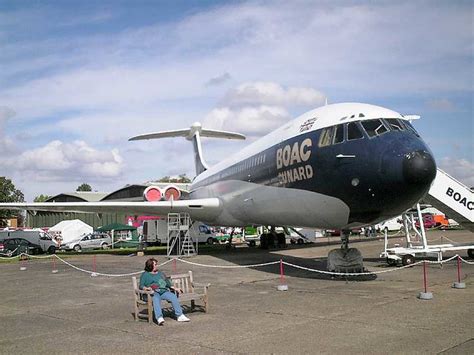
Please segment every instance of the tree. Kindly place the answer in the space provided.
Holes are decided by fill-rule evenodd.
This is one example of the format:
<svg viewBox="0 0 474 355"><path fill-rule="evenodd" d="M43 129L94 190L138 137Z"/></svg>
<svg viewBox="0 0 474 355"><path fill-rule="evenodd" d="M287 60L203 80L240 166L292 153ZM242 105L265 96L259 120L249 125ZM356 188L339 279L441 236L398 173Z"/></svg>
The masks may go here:
<svg viewBox="0 0 474 355"><path fill-rule="evenodd" d="M158 180L158 182L167 183L191 183L191 179L190 179L185 175L187 174L182 174L177 178L171 178L170 176L166 176Z"/></svg>
<svg viewBox="0 0 474 355"><path fill-rule="evenodd" d="M92 187L88 184L86 183L84 183L77 187L76 191L80 192L81 191L92 191Z"/></svg>
<svg viewBox="0 0 474 355"><path fill-rule="evenodd" d="M34 202L44 202L51 198L53 196L46 195L40 194L42 195L37 196L34 198Z"/></svg>
<svg viewBox="0 0 474 355"><path fill-rule="evenodd" d="M15 188L15 186L11 180L4 177L0 177L0 202L24 202L24 197L23 193L19 190ZM20 211L4 210L0 210L0 227L6 227L6 219L14 218L20 216Z"/></svg>

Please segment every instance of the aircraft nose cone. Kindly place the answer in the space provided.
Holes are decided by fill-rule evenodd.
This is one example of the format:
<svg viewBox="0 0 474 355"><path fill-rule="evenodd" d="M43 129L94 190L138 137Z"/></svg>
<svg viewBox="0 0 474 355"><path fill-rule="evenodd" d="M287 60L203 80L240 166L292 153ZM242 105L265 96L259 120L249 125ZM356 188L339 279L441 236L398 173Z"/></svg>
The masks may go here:
<svg viewBox="0 0 474 355"><path fill-rule="evenodd" d="M418 150L406 154L403 160L402 167L403 165L403 176L406 182L412 184L420 185L431 184L436 174L436 165L434 160L432 156L429 152L422 150Z"/></svg>

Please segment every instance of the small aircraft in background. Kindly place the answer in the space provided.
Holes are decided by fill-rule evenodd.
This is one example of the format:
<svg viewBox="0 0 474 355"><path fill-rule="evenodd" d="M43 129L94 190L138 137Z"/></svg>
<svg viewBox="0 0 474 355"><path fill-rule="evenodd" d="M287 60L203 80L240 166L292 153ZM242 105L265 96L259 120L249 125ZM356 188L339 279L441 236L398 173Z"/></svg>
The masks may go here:
<svg viewBox="0 0 474 355"><path fill-rule="evenodd" d="M364 269L357 249L348 247L349 230L356 227L375 224L398 215L414 205L427 193L436 174L436 166L432 153L410 122L419 116L404 116L394 111L374 105L355 103L342 103L323 106L308 112L287 123L210 168L204 160L201 145L201 137L232 139L246 139L242 134L201 128L199 122L186 129L153 133L132 137L131 141L182 136L193 143L196 174L186 200L181 198L179 190L172 186L163 191L157 187L150 186L145 190L143 202L29 203L1 203L0 208L49 211L92 212L98 213L119 212L141 215L165 215L170 212L188 212L191 218L211 225L226 226L264 225L269 226L285 226L342 230L342 248L329 253L328 265L336 264L339 271L348 268Z"/></svg>

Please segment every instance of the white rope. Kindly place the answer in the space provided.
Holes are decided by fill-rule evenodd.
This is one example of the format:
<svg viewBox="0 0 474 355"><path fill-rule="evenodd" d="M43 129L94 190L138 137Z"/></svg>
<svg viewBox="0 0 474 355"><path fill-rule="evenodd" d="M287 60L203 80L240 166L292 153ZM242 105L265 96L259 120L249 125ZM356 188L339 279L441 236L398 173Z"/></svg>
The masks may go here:
<svg viewBox="0 0 474 355"><path fill-rule="evenodd" d="M121 277L137 275L138 275L144 272L142 271L135 272L124 274L108 274L91 271L80 268L66 261L55 254L54 255L55 257L62 262L71 267L79 271L85 272L86 273L93 274L101 276L114 277ZM170 262L172 260L168 260L158 265L160 267Z"/></svg>
<svg viewBox="0 0 474 355"><path fill-rule="evenodd" d="M244 265L213 265L203 264L191 262L187 260L176 258L171 259L173 260L177 260L187 264L203 267L216 268L244 268L259 267L271 265L278 264L281 262L279 261L270 262L258 264Z"/></svg>
<svg viewBox="0 0 474 355"><path fill-rule="evenodd" d="M283 262L283 264L299 269L301 269L307 271L319 273L328 275L341 276L359 276L370 275L386 273L394 271L400 270L417 265L423 263L423 261L419 261L419 262L408 265L402 267L394 268L386 270L370 272L352 273L340 273L327 271L316 269L309 268L293 264L287 262Z"/></svg>
<svg viewBox="0 0 474 355"><path fill-rule="evenodd" d="M466 260L461 257L460 256L460 260L464 262L465 263L472 265L474 265L474 262L470 262Z"/></svg>

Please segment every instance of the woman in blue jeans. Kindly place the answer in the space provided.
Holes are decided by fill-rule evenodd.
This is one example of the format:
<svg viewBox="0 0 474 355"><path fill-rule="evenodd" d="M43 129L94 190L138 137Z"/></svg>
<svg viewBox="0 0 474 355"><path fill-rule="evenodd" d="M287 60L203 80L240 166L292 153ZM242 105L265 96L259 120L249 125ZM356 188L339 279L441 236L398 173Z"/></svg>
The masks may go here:
<svg viewBox="0 0 474 355"><path fill-rule="evenodd" d="M150 257L145 264L145 272L143 272L140 278L140 289L147 291L154 291L153 298L153 304L155 316L159 325L164 325L164 320L161 307L161 299L166 300L171 302L178 322L188 322L191 320L184 315L177 297L175 293L181 293L181 290L172 286L170 280L162 272L158 271L158 263L156 259Z"/></svg>

